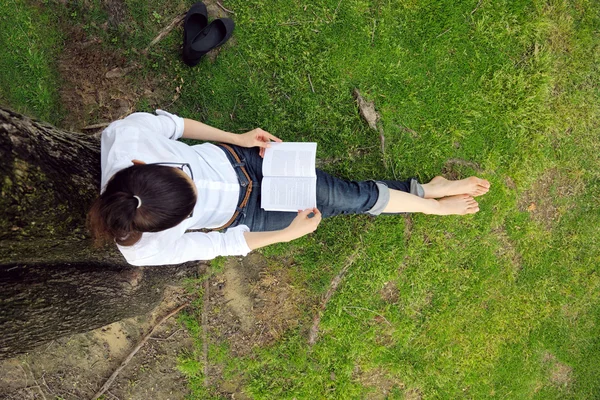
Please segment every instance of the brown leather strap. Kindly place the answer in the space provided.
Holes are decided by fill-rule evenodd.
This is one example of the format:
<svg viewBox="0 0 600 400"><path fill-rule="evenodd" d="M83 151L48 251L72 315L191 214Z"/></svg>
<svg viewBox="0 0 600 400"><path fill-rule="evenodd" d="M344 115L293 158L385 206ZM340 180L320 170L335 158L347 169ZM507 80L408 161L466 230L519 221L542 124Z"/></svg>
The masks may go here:
<svg viewBox="0 0 600 400"><path fill-rule="evenodd" d="M252 181L244 166L239 166L242 172L248 181L248 185L246 187L246 192L244 197L231 218L227 223L220 227L212 229L215 230L221 230L229 227L235 220L239 214L239 209L245 207L249 200L252 190ZM220 146L224 148L231 154L238 164L242 162L239 157L232 147L226 144L221 143Z"/></svg>

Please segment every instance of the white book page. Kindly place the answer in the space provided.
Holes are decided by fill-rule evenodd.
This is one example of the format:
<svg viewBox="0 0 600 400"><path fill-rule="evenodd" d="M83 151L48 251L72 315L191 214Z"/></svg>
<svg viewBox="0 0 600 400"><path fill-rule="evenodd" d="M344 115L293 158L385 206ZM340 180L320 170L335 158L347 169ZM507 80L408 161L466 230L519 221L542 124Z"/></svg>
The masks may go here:
<svg viewBox="0 0 600 400"><path fill-rule="evenodd" d="M312 178L269 177L264 177L262 181L261 194L261 207L266 210L271 211L297 211L316 207L316 177Z"/></svg>
<svg viewBox="0 0 600 400"><path fill-rule="evenodd" d="M270 147L266 149L263 164L263 176L286 176L309 177L316 177L315 169L316 153L317 143L307 142L285 142L279 143L271 142Z"/></svg>

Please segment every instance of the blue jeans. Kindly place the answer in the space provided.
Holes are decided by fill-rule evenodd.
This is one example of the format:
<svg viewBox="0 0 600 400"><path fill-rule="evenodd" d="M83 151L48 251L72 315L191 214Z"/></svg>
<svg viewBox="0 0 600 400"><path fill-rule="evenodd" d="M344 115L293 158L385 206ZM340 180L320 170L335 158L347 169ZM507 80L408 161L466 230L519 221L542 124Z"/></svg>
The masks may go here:
<svg viewBox="0 0 600 400"><path fill-rule="evenodd" d="M317 182L316 193L317 207L324 218L345 214L365 214L377 215L381 213L389 200L389 188L423 196L416 190L419 186L415 179L404 181L351 181L338 178L316 168ZM248 203L241 209L239 215L231 226L244 225L248 226L251 231L270 231L282 229L288 226L296 216L295 212L266 211L261 208L262 159L259 154L259 148L246 148L230 145L237 154L241 162L237 163L227 150L223 149L233 166L240 182L240 197L238 203L239 205L245 194L248 180L241 170L243 165L252 181L252 191Z"/></svg>

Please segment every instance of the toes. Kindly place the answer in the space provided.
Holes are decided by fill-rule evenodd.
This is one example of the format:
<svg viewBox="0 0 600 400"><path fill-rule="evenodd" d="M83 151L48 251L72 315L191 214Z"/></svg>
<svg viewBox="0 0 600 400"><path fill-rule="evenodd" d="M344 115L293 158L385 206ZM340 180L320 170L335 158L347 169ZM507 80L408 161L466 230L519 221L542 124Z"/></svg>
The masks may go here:
<svg viewBox="0 0 600 400"><path fill-rule="evenodd" d="M471 181L471 183L488 188L490 187L490 182L484 179L483 179L473 176L474 177L470 177Z"/></svg>
<svg viewBox="0 0 600 400"><path fill-rule="evenodd" d="M479 196L484 194L488 192L489 190L489 186L487 186L477 185L473 193L474 196Z"/></svg>
<svg viewBox="0 0 600 400"><path fill-rule="evenodd" d="M473 214L479 211L479 207L469 207L466 211L467 214Z"/></svg>

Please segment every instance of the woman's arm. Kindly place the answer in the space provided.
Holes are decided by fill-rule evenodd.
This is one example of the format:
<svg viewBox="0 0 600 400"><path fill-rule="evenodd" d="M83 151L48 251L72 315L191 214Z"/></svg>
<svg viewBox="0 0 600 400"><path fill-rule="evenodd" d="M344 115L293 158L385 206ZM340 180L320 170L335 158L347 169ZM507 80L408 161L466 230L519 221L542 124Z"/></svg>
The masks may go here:
<svg viewBox="0 0 600 400"><path fill-rule="evenodd" d="M308 209L303 211L299 211L297 216L288 227L278 231L256 232L244 232L244 237L246 240L248 247L252 250L270 245L275 243L286 242L293 240L312 232L316 230L321 220L321 214L318 209L314 208L315 209ZM307 217L312 213L314 214L312 218Z"/></svg>
<svg viewBox="0 0 600 400"><path fill-rule="evenodd" d="M212 127L201 122L190 119L184 118L184 123L183 138L207 141L212 141L226 143L236 145L243 147L258 147L265 148L270 146L268 144L271 140L281 142L281 140L273 135L259 128L253 130L245 133L239 134L228 132Z"/></svg>

